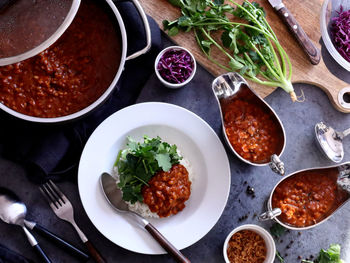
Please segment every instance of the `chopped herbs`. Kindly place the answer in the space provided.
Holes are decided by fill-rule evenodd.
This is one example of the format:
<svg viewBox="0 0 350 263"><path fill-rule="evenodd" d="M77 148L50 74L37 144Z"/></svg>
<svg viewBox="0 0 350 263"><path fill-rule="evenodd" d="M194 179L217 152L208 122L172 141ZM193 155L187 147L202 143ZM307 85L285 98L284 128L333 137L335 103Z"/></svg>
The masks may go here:
<svg viewBox="0 0 350 263"><path fill-rule="evenodd" d="M123 200L133 203L137 201L143 201L143 197L141 191L143 185L147 185L151 178L158 172L162 170L165 171L169 171L174 164L178 164L182 157L177 152L177 146L168 144L168 143L162 141L160 137L150 138L144 135L144 143L137 142L130 137L127 137L127 148L119 152L115 165L117 167L119 175L119 180L118 187L123 191Z"/></svg>
<svg viewBox="0 0 350 263"><path fill-rule="evenodd" d="M193 31L199 47L211 62L228 71L237 71L247 79L263 85L274 87L280 87L290 94L293 101L297 100L291 81L292 69L291 61L279 42L275 34L266 20L264 10L256 3L251 3L246 1L241 5L232 0L228 0L237 7L235 8L229 4L225 4L223 0L167 0L172 4L181 8L182 16L173 21L163 21L164 30L168 30L168 35L175 35L181 30L186 32ZM227 60L226 65L219 62L211 53L213 48L217 49L223 53ZM228 17L233 15L241 22L231 22ZM216 37L219 33L221 40ZM247 23L241 23L243 19Z"/></svg>

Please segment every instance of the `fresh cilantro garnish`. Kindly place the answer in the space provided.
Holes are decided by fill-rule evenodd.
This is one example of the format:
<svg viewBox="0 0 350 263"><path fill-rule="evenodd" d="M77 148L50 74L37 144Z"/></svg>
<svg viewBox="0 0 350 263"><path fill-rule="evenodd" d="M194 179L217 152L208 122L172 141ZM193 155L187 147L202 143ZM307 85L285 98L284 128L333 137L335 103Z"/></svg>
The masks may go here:
<svg viewBox="0 0 350 263"><path fill-rule="evenodd" d="M174 164L178 164L182 157L177 154L177 145L171 145L162 141L160 137L150 138L144 135L144 141L141 143L136 141L130 137L127 137L127 148L119 152L115 165L117 167L119 175L119 180L118 187L123 191L123 200L133 203L137 201L142 201L143 199L141 191L143 185L147 185L151 178L159 171L169 171Z"/></svg>
<svg viewBox="0 0 350 263"><path fill-rule="evenodd" d="M319 252L318 258L314 261L307 260L303 260L300 262L307 263L344 263L344 261L340 258L340 254L341 246L338 244L331 244L328 250L321 249L320 254Z"/></svg>
<svg viewBox="0 0 350 263"><path fill-rule="evenodd" d="M270 232L274 237L278 238L284 234L286 230L286 228L285 228L279 224L277 223L276 223L270 227Z"/></svg>
<svg viewBox="0 0 350 263"><path fill-rule="evenodd" d="M211 62L223 69L229 72L234 71L238 72L246 78L259 84L275 87L280 87L290 94L293 101L297 100L291 81L292 75L292 65L289 57L278 40L276 35L267 21L264 9L257 3L246 0L241 4L237 3L236 0L167 0L173 5L181 9L181 16L172 21L164 20L162 25L171 37L182 31L188 32L193 31L194 35L199 47ZM217 51L221 52L226 61L217 60L217 53L212 52L214 48ZM234 22L232 18L237 18Z"/></svg>
<svg viewBox="0 0 350 263"><path fill-rule="evenodd" d="M277 259L281 262L279 263L284 263L285 261L283 257L281 255L279 251L276 251L276 255Z"/></svg>

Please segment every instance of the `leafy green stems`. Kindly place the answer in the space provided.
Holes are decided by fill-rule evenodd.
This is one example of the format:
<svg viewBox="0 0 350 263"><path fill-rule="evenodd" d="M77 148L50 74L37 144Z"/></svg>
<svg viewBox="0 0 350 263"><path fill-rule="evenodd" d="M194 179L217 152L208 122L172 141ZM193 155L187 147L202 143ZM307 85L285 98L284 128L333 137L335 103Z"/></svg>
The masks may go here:
<svg viewBox="0 0 350 263"><path fill-rule="evenodd" d="M293 101L297 100L291 81L292 73L292 67L291 62L287 54L279 42L275 34L266 20L264 10L256 3L251 3L246 1L241 5L232 0L228 0L237 7L236 9L220 0L167 0L171 3L181 8L182 16L173 21L163 21L165 30L168 30L169 35L175 35L181 30L187 32L193 30L197 42L200 48L210 61L227 71L237 71L247 79L263 85L275 87L278 86L282 88L291 95ZM211 52L213 46L227 57L228 63L224 64L213 57ZM233 15L240 19L244 19L248 23L236 22L230 21L227 15ZM221 34L221 44L217 38L217 34Z"/></svg>

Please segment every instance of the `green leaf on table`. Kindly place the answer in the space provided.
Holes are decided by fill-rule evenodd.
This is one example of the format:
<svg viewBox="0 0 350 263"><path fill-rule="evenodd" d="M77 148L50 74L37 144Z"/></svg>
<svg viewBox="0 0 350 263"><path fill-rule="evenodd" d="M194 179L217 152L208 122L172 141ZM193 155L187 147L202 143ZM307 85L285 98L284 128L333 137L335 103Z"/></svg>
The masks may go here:
<svg viewBox="0 0 350 263"><path fill-rule="evenodd" d="M276 250L276 256L280 263L284 263L285 261L283 257L281 256L280 252Z"/></svg>
<svg viewBox="0 0 350 263"><path fill-rule="evenodd" d="M178 21L178 25L182 27L186 27L191 25L192 21L190 17L186 16L183 16L179 18Z"/></svg>
<svg viewBox="0 0 350 263"><path fill-rule="evenodd" d="M317 258L315 261L305 260L305 259L300 262L307 263L344 263L344 261L340 258L340 254L341 248L339 244L331 244L327 251L323 249L321 249Z"/></svg>
<svg viewBox="0 0 350 263"><path fill-rule="evenodd" d="M224 0L213 0L213 3L218 6L221 5L225 4L224 3Z"/></svg>
<svg viewBox="0 0 350 263"><path fill-rule="evenodd" d="M232 59L229 61L229 65L232 71L236 71L244 68L244 65L238 61L234 59Z"/></svg>
<svg viewBox="0 0 350 263"><path fill-rule="evenodd" d="M168 2L175 6L180 7L182 7L183 6L180 0L168 0Z"/></svg>
<svg viewBox="0 0 350 263"><path fill-rule="evenodd" d="M170 28L168 32L169 36L174 36L178 34L179 32L179 31L178 27L175 26L171 28L171 30Z"/></svg>
<svg viewBox="0 0 350 263"><path fill-rule="evenodd" d="M229 31L226 30L222 33L221 38L222 42L224 46L234 52L234 54L238 54L239 52L237 45L237 36L239 32L239 28L233 28Z"/></svg>
<svg viewBox="0 0 350 263"><path fill-rule="evenodd" d="M286 228L285 228L279 224L278 223L274 223L270 228L270 233L277 238L281 237L286 231Z"/></svg>
<svg viewBox="0 0 350 263"><path fill-rule="evenodd" d="M339 244L332 244L326 252L324 249L321 249L321 250L317 259L317 262L320 263L337 263L341 262L340 255L340 250L341 248Z"/></svg>

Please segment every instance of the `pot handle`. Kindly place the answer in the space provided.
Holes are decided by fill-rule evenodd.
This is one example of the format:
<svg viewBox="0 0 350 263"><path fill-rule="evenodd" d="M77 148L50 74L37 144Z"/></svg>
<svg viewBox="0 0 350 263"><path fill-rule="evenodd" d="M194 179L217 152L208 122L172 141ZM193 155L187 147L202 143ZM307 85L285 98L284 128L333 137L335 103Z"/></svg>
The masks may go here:
<svg viewBox="0 0 350 263"><path fill-rule="evenodd" d="M147 16L144 11L138 0L132 0L132 1L139 13L143 22L145 28L146 40L146 47L138 51L133 54L126 57L126 61L129 60L136 58L148 52L151 46L151 31L150 26L148 21Z"/></svg>
<svg viewBox="0 0 350 263"><path fill-rule="evenodd" d="M269 165L272 171L283 176L285 173L285 169L284 164L276 154L273 154L271 157L271 163L270 161Z"/></svg>
<svg viewBox="0 0 350 263"><path fill-rule="evenodd" d="M263 214L259 215L258 220L260 221L264 221L271 220L280 215L281 215L282 212L280 208L275 208L271 211L272 210L262 213Z"/></svg>

